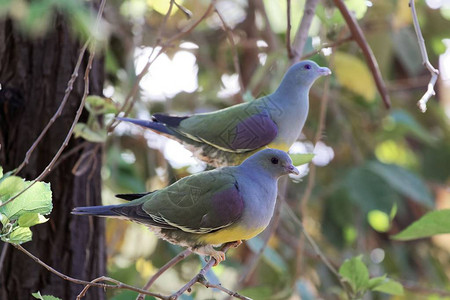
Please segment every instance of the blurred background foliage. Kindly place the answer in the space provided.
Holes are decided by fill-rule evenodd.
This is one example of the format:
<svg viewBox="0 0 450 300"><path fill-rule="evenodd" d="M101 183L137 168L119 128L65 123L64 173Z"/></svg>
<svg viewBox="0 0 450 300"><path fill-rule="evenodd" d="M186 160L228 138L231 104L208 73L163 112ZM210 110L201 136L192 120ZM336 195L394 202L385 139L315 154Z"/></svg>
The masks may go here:
<svg viewBox="0 0 450 300"><path fill-rule="evenodd" d="M372 276L387 275L405 284L405 296L391 296L375 292L367 294L365 299L444 299L432 289L450 290L450 235L443 235L411 242L392 241L391 237L432 209L450 208L450 127L450 48L448 40L450 36L450 2L442 0L417 1L418 15L432 64L439 67L441 74L437 88L437 96L433 97L425 114L418 110L416 102L426 90L430 74L423 68L407 0L387 1L348 0L344 3L354 12L377 59L391 97L393 109L385 110L363 56L356 43L348 40L350 33L342 17L331 1L323 0L318 5L303 54L332 70L325 126L318 144L313 143L319 123L319 112L326 78L315 83L310 93L310 113L302 135L290 152L314 153L315 183L304 215L308 231L337 269L346 258L361 255ZM157 111L180 115L215 110L270 93L276 88L289 64L286 48L286 0L218 0L215 5L231 29L236 49L231 46L218 15L213 13L181 40L175 41L160 54L140 83L136 102L131 112L132 116L145 119ZM18 23L25 33L40 37L49 29L57 12L62 13L80 39L94 38L101 41L107 74L104 96L112 98L119 105L123 103L152 52L159 42L176 34L184 27L200 17L210 4L205 0L179 0L162 30L161 26L169 6L169 0L108 0L99 33L92 32L95 16L81 0L43 0L39 1L3 0L0 4L0 15L8 15ZM212 282L219 280L224 285L256 299L330 299L344 296L335 278L307 245L298 272L296 250L301 234L291 217L282 209L279 225L254 272L244 282L241 277L249 269L249 263L262 246L266 232L229 253L227 260L208 274ZM192 158L191 153L177 143L132 125L120 124L108 138L104 149L103 196L105 204L118 203L113 194L142 192L161 188L184 176L203 170L208 166ZM109 276L139 287L161 266L183 249L159 240L143 226L118 220L107 220L106 232ZM168 295L189 280L201 268L202 260L194 255L164 274L151 289ZM304 165L301 176L288 183L285 193L288 205L299 215L300 200L305 193L311 166ZM225 299L223 294L197 285L190 295L183 295L183 299ZM291 0L292 41L303 13L304 0ZM112 299L130 299L134 292L108 291ZM236 72L234 49L237 54L240 72ZM338 47L329 48L325 46L342 40Z"/></svg>

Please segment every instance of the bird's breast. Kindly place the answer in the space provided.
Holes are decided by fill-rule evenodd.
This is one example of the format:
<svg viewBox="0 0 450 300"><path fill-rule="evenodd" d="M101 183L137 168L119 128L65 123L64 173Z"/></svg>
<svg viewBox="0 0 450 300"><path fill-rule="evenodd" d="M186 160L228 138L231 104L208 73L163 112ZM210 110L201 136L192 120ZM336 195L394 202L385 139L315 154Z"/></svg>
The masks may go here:
<svg viewBox="0 0 450 300"><path fill-rule="evenodd" d="M205 234L201 236L199 240L203 243L208 244L217 245L229 242L240 240L247 240L252 238L257 235L264 230L265 226L257 228L249 228L245 226L239 225L241 224L237 224L231 226L212 233Z"/></svg>

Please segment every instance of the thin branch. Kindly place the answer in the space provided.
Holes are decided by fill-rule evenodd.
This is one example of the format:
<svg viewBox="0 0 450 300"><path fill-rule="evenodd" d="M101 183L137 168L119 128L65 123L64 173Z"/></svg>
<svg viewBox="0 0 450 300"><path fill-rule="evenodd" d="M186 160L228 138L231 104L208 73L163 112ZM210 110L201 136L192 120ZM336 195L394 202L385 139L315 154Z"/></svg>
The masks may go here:
<svg viewBox="0 0 450 300"><path fill-rule="evenodd" d="M319 48L305 54L301 57L301 60L303 60L312 56L316 54L320 53L321 50L325 48L332 48L337 47L343 44L352 40L354 40L353 39L352 35L350 35L346 37L335 41L331 43L326 43L322 44Z"/></svg>
<svg viewBox="0 0 450 300"><path fill-rule="evenodd" d="M187 291L190 291L192 287L195 283L200 283L207 287L214 287L206 280L205 275L213 266L216 262L214 258L211 258L208 262L192 279L176 292L171 295L169 299L174 300L178 299L181 295ZM219 289L236 298L248 300L250 299L235 292L230 291L222 287ZM234 246L234 243L228 243L222 246L221 251L226 253L230 248Z"/></svg>
<svg viewBox="0 0 450 300"><path fill-rule="evenodd" d="M68 81L64 96L57 110L40 134L26 153L25 157L22 163L15 169L14 175L17 175L29 162L30 157L37 146L41 141L47 132L56 120L58 118L59 118L64 108L73 89L73 85L78 76L78 72L88 45L89 43L89 39L83 46L80 51L75 67L69 81Z"/></svg>
<svg viewBox="0 0 450 300"><path fill-rule="evenodd" d="M181 38L185 35L189 33L193 30L207 17L208 17L213 10L215 2L215 0L213 0L208 7L202 16L196 21L191 25L189 25L173 36L165 41L165 42L161 44L157 37L157 42L149 56L147 63L137 77L131 90L128 94L124 103L116 115L117 117L120 113L124 112L124 116L128 115L136 100L135 96L139 88L139 84L142 79L147 73L151 65L156 59L167 48L171 46L172 42ZM120 122L113 118L107 126L107 131L111 133L114 129ZM157 47L160 47L158 52L153 58L153 53Z"/></svg>
<svg viewBox="0 0 450 300"><path fill-rule="evenodd" d="M107 277L102 277L102 281L107 281L115 283L111 284L99 283L94 280L91 282L74 278L66 275L56 270L45 263L21 246L22 245L10 244L31 258L36 262L52 273L59 277L63 279L71 282L75 284L83 285L88 286L86 285L104 288L121 289L125 289L134 291L155 297L161 299L166 300L170 299L166 296L162 295L158 293L154 293L131 286L123 283L114 279Z"/></svg>
<svg viewBox="0 0 450 300"><path fill-rule="evenodd" d="M425 45L425 41L421 32L420 25L418 20L416 11L415 6L415 0L409 0L409 6L411 9L412 16L413 18L413 22L420 50L422 58L422 62L431 74L431 78L428 84L427 92L421 97L417 104L420 110L424 113L427 109L427 103L430 98L435 95L434 87L437 81L439 75L439 71L430 63Z"/></svg>
<svg viewBox="0 0 450 300"><path fill-rule="evenodd" d="M291 27L292 29L291 22L291 0L286 0L287 2L287 8L286 17L287 21L286 36L286 45L288 57L289 59L293 59L294 57L291 46Z"/></svg>
<svg viewBox="0 0 450 300"><path fill-rule="evenodd" d="M370 47L367 42L363 33L355 18L351 12L347 8L343 1L344 0L334 0L335 5L337 6L341 14L345 20L351 32L354 39L358 45L361 49L365 57L375 82L378 90L381 96L386 108L389 109L391 105L390 98L380 72L378 64L374 55Z"/></svg>
<svg viewBox="0 0 450 300"><path fill-rule="evenodd" d="M234 41L233 34L233 33L230 27L229 27L220 13L216 7L215 11L222 23L223 29L225 32L230 43L232 52L233 60L234 67L236 72L238 75L238 80L240 87L240 91L241 99L245 91L244 83L243 83L241 71L239 63L239 58L236 45Z"/></svg>
<svg viewBox="0 0 450 300"><path fill-rule="evenodd" d="M170 268L177 264L179 262L183 260L187 257L192 253L192 251L188 249L186 249L173 258L156 272L149 280L145 285L143 288L144 290L148 290L155 281L166 271ZM144 295L140 293L136 299L137 300L144 300Z"/></svg>
<svg viewBox="0 0 450 300"><path fill-rule="evenodd" d="M224 287L219 283L220 284L214 284L210 283L203 275L201 277L200 275L198 282L208 288L215 288L224 292L230 296L236 298L246 300L253 300L236 292L230 290Z"/></svg>
<svg viewBox="0 0 450 300"><path fill-rule="evenodd" d="M292 65L299 60L302 55L307 40L309 29L311 25L315 10L319 0L306 0L304 10L303 16L296 34L293 42L292 47L293 56L290 59Z"/></svg>
<svg viewBox="0 0 450 300"><path fill-rule="evenodd" d="M325 127L326 115L328 104L330 88L330 79L328 76L325 81L321 103L319 118L319 125L316 132L313 143L315 147L320 140L322 136L323 131ZM308 178L308 182L304 193L300 201L299 210L301 218L304 221L302 226L306 226L306 218L303 217L307 215L307 204L310 197L313 189L315 185L316 173L316 166L313 162L310 165L310 172ZM303 256L302 254L304 247L304 242L305 234L300 237L300 242L298 247L296 257L297 261L296 268L296 278L300 274L303 260L302 261ZM334 56L332 54L330 61L331 65Z"/></svg>

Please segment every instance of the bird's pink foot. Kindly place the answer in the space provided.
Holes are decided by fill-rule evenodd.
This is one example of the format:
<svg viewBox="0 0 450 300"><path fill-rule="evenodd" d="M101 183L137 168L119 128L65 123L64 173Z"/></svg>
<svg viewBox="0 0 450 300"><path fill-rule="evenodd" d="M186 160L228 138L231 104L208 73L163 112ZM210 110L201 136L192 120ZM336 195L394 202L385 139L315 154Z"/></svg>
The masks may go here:
<svg viewBox="0 0 450 300"><path fill-rule="evenodd" d="M236 248L242 244L242 240L236 240L238 241L230 242L231 247Z"/></svg>

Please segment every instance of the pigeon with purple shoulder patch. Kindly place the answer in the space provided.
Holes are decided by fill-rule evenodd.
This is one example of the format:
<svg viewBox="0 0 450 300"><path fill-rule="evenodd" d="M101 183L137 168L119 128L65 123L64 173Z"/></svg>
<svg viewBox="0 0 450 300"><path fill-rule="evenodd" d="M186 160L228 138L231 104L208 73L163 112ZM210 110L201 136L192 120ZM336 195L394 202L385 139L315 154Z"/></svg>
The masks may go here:
<svg viewBox="0 0 450 300"><path fill-rule="evenodd" d="M249 102L236 105L217 111L186 116L173 116L155 113L150 121L125 118L116 118L120 120L131 122L150 129L158 133L181 142L199 158L214 166L237 165L245 159L256 152L266 148L274 148L287 151L299 136L306 120L309 108L309 90L317 78L331 74L328 68L318 66L314 61L302 61L289 68L277 90L271 94Z"/></svg>
<svg viewBox="0 0 450 300"><path fill-rule="evenodd" d="M124 204L104 206L80 207L75 208L72 213L78 215L88 215L128 219L148 226L157 236L174 244L186 247L199 254L213 257L217 264L225 259L225 254L221 251L217 250L212 246L232 242L238 245L244 240L254 237L266 228L273 214L277 192L277 182L279 177L291 173L298 174L298 170L292 165L292 161L287 153L276 149L265 149L251 156L238 166L225 167L188 176L163 189L144 194L134 194L118 195L118 197L131 201Z"/></svg>

